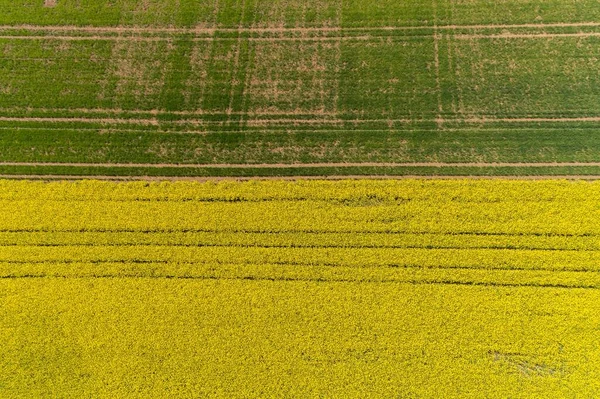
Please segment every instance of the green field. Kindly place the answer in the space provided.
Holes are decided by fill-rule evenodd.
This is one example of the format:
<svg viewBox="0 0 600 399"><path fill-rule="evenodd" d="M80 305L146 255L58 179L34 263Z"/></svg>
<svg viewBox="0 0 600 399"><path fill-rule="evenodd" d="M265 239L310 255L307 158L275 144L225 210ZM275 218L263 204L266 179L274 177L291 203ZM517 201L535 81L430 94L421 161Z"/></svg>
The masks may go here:
<svg viewBox="0 0 600 399"><path fill-rule="evenodd" d="M248 176L346 175L600 175L600 94L599 90L600 10L594 1L419 1L334 1L200 0L92 1L58 0L54 6L45 7L42 0L14 1L0 0L0 175L70 175ZM298 164L297 168L266 171L252 168L251 164ZM195 168L141 168L139 164L189 164ZM362 165L353 170L339 166L344 163L395 163L394 167ZM217 170L206 166L217 163L249 166ZM534 163L560 163L554 166L530 166ZM332 164L325 168L309 167L314 163ZM77 164L104 164L99 169ZM503 168L493 163L513 163ZM431 163L420 168L412 163Z"/></svg>

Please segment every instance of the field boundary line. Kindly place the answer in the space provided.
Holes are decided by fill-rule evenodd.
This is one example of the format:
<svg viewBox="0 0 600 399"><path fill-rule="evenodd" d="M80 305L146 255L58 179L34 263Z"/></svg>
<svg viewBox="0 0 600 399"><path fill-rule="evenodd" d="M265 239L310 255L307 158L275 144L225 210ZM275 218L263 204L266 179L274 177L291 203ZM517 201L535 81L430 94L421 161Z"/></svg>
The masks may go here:
<svg viewBox="0 0 600 399"><path fill-rule="evenodd" d="M487 163L477 162L459 162L455 163L445 162L410 162L404 163L380 162L316 163L295 163L287 164L281 163L239 164L177 164L155 163L71 163L67 162L63 163L59 162L0 162L0 166L13 166L17 167L21 166L34 167L91 167L114 168L171 168L176 169L199 168L222 169L282 169L321 168L377 167L424 167L447 168L465 168L524 167L600 167L600 162L519 162L512 163L506 162Z"/></svg>
<svg viewBox="0 0 600 399"><path fill-rule="evenodd" d="M253 181L270 180L288 181L321 180L327 181L332 180L573 180L596 181L600 180L600 175L541 175L537 176L529 175L498 175L490 176L468 175L397 175L393 176L377 175L335 175L313 176L262 176L242 177L220 176L117 176L95 175L20 175L0 174L0 179L37 180L91 180L114 181L193 181L200 182L223 181Z"/></svg>
<svg viewBox="0 0 600 399"><path fill-rule="evenodd" d="M195 131L185 130L151 130L108 127L51 127L7 126L0 126L0 130L13 130L18 131L22 130L33 131L80 131L85 132L89 131L94 132L101 131L107 133L145 133L168 134L185 134L198 135L240 133L240 130L199 130ZM490 128L443 128L442 132L474 132L481 133L493 131L519 132L522 131L536 131L540 130L545 131L565 131L566 128L550 127L530 127L520 128L498 127ZM417 129L341 129L337 130L325 129L311 129L302 132L313 133L345 132L360 133L389 132L395 133L424 132L439 132L439 129L429 129L425 128ZM284 133L290 129L284 128L282 129L274 129L254 130L248 131L254 133ZM568 130L588 130L593 128L568 127Z"/></svg>
<svg viewBox="0 0 600 399"><path fill-rule="evenodd" d="M302 234L323 235L334 234L395 235L432 235L455 236L459 235L474 236L531 237L566 237L571 238L594 237L600 237L600 233L596 232L568 233L562 233L542 231L529 231L519 232L501 231L463 230L452 231L420 230L365 230L361 231L354 229L337 230L301 229L285 229L281 230L265 229L232 229L204 228L196 229L184 228L180 229L168 228L143 228L139 229L123 228L108 229L104 228L88 228L84 229L74 228L51 229L42 227L40 228L0 229L0 234L63 233L89 233L102 234L141 233L145 234L184 233L196 234L207 233L256 234L262 235L281 234ZM116 202L125 202L138 201L139 199L117 199L103 199L100 201ZM270 199L274 202L289 201L299 201L292 198ZM88 199L78 197L66 200L72 202L84 202ZM4 202L13 198L2 198ZM327 201L327 199L321 199L317 201Z"/></svg>

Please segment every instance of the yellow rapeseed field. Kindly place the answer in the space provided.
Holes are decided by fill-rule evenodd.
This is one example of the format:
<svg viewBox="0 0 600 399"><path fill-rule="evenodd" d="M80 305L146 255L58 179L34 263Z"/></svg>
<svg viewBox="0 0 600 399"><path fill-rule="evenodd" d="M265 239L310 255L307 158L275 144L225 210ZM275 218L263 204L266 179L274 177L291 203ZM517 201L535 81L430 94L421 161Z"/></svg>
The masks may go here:
<svg viewBox="0 0 600 399"><path fill-rule="evenodd" d="M263 181L206 183L145 183L0 181L0 398L256 397L411 398L600 398L600 183L557 181L361 181Z"/></svg>

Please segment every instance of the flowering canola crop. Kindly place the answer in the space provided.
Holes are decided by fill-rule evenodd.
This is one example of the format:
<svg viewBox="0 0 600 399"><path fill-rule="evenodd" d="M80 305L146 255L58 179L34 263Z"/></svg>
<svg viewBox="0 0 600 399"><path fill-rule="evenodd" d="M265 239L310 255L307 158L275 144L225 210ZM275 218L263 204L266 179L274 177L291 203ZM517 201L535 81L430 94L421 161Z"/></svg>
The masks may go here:
<svg viewBox="0 0 600 399"><path fill-rule="evenodd" d="M0 397L325 397L545 398L600 397L600 183L557 181L402 181L265 181L208 183L0 182Z"/></svg>

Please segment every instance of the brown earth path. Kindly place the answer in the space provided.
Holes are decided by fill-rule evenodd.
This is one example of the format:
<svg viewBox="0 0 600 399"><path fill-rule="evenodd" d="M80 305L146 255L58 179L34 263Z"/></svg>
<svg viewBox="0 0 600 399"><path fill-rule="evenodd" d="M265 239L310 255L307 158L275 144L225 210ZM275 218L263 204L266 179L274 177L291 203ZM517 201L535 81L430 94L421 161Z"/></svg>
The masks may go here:
<svg viewBox="0 0 600 399"><path fill-rule="evenodd" d="M332 26L310 27L240 27L236 28L204 27L182 28L127 26L91 26L23 25L0 25L0 31L14 30L60 32L117 33L190 33L213 35L216 31L225 32L277 33L295 32L299 33L353 31L364 31L377 30L390 31L411 30L434 29L433 25L407 26L383 26L361 27L336 27ZM450 30L467 29L471 30L492 29L508 29L531 28L535 29L554 28L600 27L600 22L560 22L556 23L536 23L514 24L439 25L434 26L437 30Z"/></svg>
<svg viewBox="0 0 600 399"><path fill-rule="evenodd" d="M68 163L46 162L0 162L0 166L18 166L41 167L45 166L66 167L95 167L118 168L130 167L135 168L210 168L215 169L238 168L256 169L315 168L335 168L358 167L434 167L438 168L449 167L475 167L479 168L502 167L584 167L589 166L600 167L600 162L550 162L528 163L520 162L510 163L506 162L488 163L471 163L467 162L463 163L423 162L401 163L379 163L375 162L353 163L294 163L286 164L282 163L240 164L177 164L155 163Z"/></svg>
<svg viewBox="0 0 600 399"><path fill-rule="evenodd" d="M110 124L128 124L151 125L158 125L158 121L155 119L128 119L106 118L92 118L70 117L0 117L0 122L48 122L52 123L77 122L91 123Z"/></svg>
<svg viewBox="0 0 600 399"><path fill-rule="evenodd" d="M465 40L478 39L511 39L522 38L526 39L539 38L550 38L573 37L600 37L600 32L583 32L561 33L516 33L504 32L499 34L457 34L452 36L452 38Z"/></svg>
<svg viewBox="0 0 600 399"><path fill-rule="evenodd" d="M0 112L38 112L51 114L64 113L99 114L112 114L151 115L170 115L193 116L212 116L227 115L223 112L214 112L202 110L181 110L171 111L156 109L149 109L145 110L141 109L103 108L60 108L30 107L8 107L6 108L0 108ZM263 110L253 111L232 111L231 114L253 116L268 116L272 115L277 116L333 116L339 115L333 112L308 112L298 109L299 110L279 111L273 110L261 111Z"/></svg>
<svg viewBox="0 0 600 399"><path fill-rule="evenodd" d="M600 122L600 116L578 117L519 117L513 118L491 117L479 117L475 116L465 118L405 119L342 119L338 118L300 119L287 118L283 119L247 119L243 122L248 126L261 126L271 124L333 124L380 123L423 123L431 122L440 125L448 123L466 123L471 124L494 123L511 123L576 122ZM34 122L65 123L74 122L108 124L133 124L158 126L161 122L156 119L138 119L63 117L14 117L0 116L0 122ZM214 121L198 119L183 119L174 121L165 121L165 123L180 125L195 124L201 125L226 123L228 121ZM322 116L317 114L313 116ZM245 114L251 116L253 114Z"/></svg>
<svg viewBox="0 0 600 399"><path fill-rule="evenodd" d="M75 36L55 35L35 36L13 35L1 35L0 40L50 40L73 41L127 41L131 42L142 41L150 42L167 41L172 40L172 37L149 36L99 36L95 35L87 36ZM249 41L264 41L268 42L283 41L318 41L361 40L370 40L387 36L369 35L357 35L349 36L315 36L293 37L248 37L243 39ZM211 42L220 38L209 37L191 38L192 42L204 41ZM415 37L423 37L421 36L403 36L404 38ZM232 40L229 38L222 38L225 40Z"/></svg>

